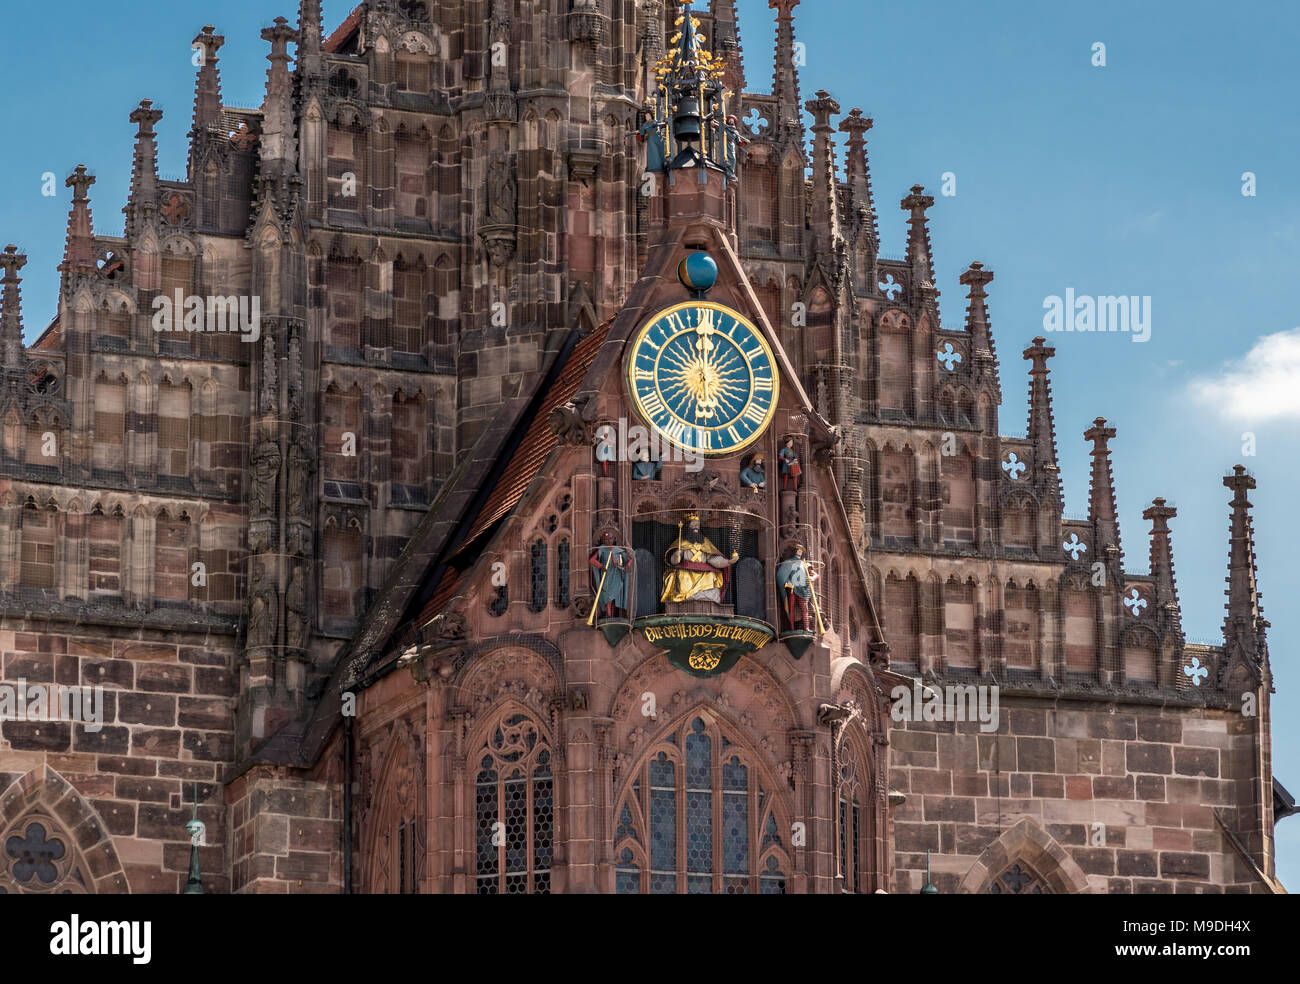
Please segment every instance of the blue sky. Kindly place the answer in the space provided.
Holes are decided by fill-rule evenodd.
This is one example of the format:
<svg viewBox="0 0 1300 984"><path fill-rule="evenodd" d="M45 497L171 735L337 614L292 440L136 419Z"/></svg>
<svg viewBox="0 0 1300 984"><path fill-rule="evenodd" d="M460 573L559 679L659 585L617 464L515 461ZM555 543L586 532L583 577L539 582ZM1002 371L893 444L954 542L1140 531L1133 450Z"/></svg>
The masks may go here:
<svg viewBox="0 0 1300 984"><path fill-rule="evenodd" d="M804 100L819 88L876 119L868 141L885 254L902 255L906 228L898 203L917 182L936 196L931 229L943 314L955 327L965 311L959 275L973 259L996 271L989 302L1003 370L1003 432L1023 430L1028 385L1020 352L1042 328L1044 298L1065 293L1151 297L1151 339L1137 344L1127 334L1054 334L1053 395L1068 515L1087 512L1088 459L1082 433L1099 414L1119 430L1112 446L1127 569L1147 568L1146 506L1158 495L1175 504L1174 551L1185 630L1191 640L1219 640L1223 611L1229 496L1220 479L1238 461L1253 471L1257 545L1277 693L1273 705L1274 773L1294 792L1300 792L1300 679L1294 655L1300 640L1300 617L1283 600L1300 589L1292 490L1300 486L1300 321L1288 288L1300 266L1300 72L1294 57L1300 5L1272 0L1229 11L1211 2L971 3L935 0L925 6L864 0L807 0L795 10L796 35L808 48L799 79ZM259 106L267 62L259 31L278 14L296 18L292 0L140 1L128 17L104 17L102 3L71 0L58 9L10 3L0 41L0 79L11 93L0 160L0 245L14 241L30 255L23 289L29 339L53 316L69 197L62 180L80 162L98 177L91 201L98 231L120 234L134 130L127 116L143 97L160 106L160 172L182 175L194 91L190 41L211 20L227 38L220 62L227 104ZM738 0L749 89L769 90L774 27L766 0ZM1279 874L1293 890L1300 886L1300 818L1278 825ZM332 28L351 8L351 2L325 0L326 21ZM57 175L59 196L41 197L42 174ZM956 196L940 196L941 175L956 175ZM1091 65L1093 43L1106 44L1106 67ZM1242 196L1242 173L1255 173L1256 196ZM1256 454L1243 456L1244 432L1254 434Z"/></svg>

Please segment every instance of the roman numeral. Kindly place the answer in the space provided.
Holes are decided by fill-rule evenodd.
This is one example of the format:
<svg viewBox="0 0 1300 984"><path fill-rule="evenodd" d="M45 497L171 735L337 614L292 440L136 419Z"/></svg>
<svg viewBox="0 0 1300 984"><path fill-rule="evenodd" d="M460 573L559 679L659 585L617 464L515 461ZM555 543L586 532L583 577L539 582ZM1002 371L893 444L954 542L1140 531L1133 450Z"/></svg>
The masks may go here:
<svg viewBox="0 0 1300 984"><path fill-rule="evenodd" d="M761 424L766 413L765 408L756 403L752 402L746 407L741 418L750 420L756 425Z"/></svg>
<svg viewBox="0 0 1300 984"><path fill-rule="evenodd" d="M678 419L672 419L663 426L664 433L674 442L681 443L684 433L686 425Z"/></svg>
<svg viewBox="0 0 1300 984"><path fill-rule="evenodd" d="M733 425L727 427L727 435L733 443L739 443L741 439L740 435L735 426Z"/></svg>
<svg viewBox="0 0 1300 984"><path fill-rule="evenodd" d="M697 439L696 446L701 450L711 450L712 446L712 432L702 429L697 431Z"/></svg>
<svg viewBox="0 0 1300 984"><path fill-rule="evenodd" d="M648 415L653 419L667 412L667 408L656 391L645 395L642 399L643 407Z"/></svg>
<svg viewBox="0 0 1300 984"><path fill-rule="evenodd" d="M636 368L634 371L634 380L639 381L652 381L654 378L654 371L640 368Z"/></svg>
<svg viewBox="0 0 1300 984"><path fill-rule="evenodd" d="M753 380L753 388L755 392L771 392L773 388L773 382L772 378L755 376Z"/></svg>

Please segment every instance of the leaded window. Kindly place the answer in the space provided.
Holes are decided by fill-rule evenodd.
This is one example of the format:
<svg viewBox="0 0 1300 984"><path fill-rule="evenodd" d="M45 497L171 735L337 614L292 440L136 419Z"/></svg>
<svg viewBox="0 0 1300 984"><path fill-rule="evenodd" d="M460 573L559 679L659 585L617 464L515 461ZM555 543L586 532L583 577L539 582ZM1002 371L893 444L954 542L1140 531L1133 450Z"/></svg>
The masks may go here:
<svg viewBox="0 0 1300 984"><path fill-rule="evenodd" d="M531 592L530 609L535 612L540 612L545 608L548 596L547 573L547 545L545 540L539 539L530 547L530 580Z"/></svg>
<svg viewBox="0 0 1300 984"><path fill-rule="evenodd" d="M1051 894L1044 886L1041 877L1025 864L1017 863L1010 866L990 883L988 894Z"/></svg>
<svg viewBox="0 0 1300 984"><path fill-rule="evenodd" d="M89 890L73 841L52 818L37 814L28 814L6 829L0 839L0 894L20 893L83 894Z"/></svg>
<svg viewBox="0 0 1300 984"><path fill-rule="evenodd" d="M568 539L561 539L557 548L557 585L555 599L555 604L557 608L563 609L568 607L571 601L570 586L571 547Z"/></svg>
<svg viewBox="0 0 1300 984"><path fill-rule="evenodd" d="M615 834L615 891L622 894L784 894L789 865L773 800L759 779L749 755L729 740L720 728L699 715L686 722L672 738L655 748L633 776L632 784L619 809Z"/></svg>
<svg viewBox="0 0 1300 984"><path fill-rule="evenodd" d="M554 840L554 784L549 747L533 720L526 714L510 713L494 727L479 758L475 784L476 889L478 894L549 894Z"/></svg>

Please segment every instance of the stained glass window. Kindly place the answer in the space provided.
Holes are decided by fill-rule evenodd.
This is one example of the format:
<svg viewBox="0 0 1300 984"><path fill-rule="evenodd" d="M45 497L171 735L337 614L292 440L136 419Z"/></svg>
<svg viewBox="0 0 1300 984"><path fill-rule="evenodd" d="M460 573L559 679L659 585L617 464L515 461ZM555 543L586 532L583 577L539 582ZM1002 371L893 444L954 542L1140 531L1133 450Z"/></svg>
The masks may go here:
<svg viewBox="0 0 1300 984"><path fill-rule="evenodd" d="M635 775L617 816L615 890L620 893L685 894L784 893L788 863L771 798L757 781L755 771L740 747L701 716L688 719L676 732L664 737ZM637 850L642 828L648 843L648 879L641 879Z"/></svg>
<svg viewBox="0 0 1300 984"><path fill-rule="evenodd" d="M535 612L540 612L546 607L548 593L547 578L547 543L539 538L532 546L530 552L530 576L531 592L530 609Z"/></svg>
<svg viewBox="0 0 1300 984"><path fill-rule="evenodd" d="M500 722L491 734L476 777L476 878L478 894L549 894L549 872L553 857L554 833L554 778L550 765L550 754L534 722L525 714L513 714Z"/></svg>
<svg viewBox="0 0 1300 984"><path fill-rule="evenodd" d="M557 549L557 585L555 599L556 607L562 609L568 607L571 601L570 585L571 547L568 539L562 539L559 543Z"/></svg>

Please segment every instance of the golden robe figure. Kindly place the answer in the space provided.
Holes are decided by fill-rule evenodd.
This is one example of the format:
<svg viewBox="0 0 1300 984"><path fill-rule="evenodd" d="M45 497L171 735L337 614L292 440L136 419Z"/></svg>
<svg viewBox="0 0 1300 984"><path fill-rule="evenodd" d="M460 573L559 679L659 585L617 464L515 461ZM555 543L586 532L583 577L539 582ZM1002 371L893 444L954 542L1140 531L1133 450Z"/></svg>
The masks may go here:
<svg viewBox="0 0 1300 984"><path fill-rule="evenodd" d="M701 532L699 516L692 513L688 518L688 529L671 544L665 556L667 566L661 602L682 602L694 600L706 600L721 604L729 576L729 569L740 557L734 551L728 560Z"/></svg>

